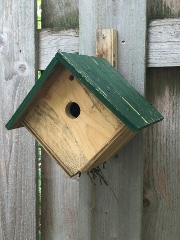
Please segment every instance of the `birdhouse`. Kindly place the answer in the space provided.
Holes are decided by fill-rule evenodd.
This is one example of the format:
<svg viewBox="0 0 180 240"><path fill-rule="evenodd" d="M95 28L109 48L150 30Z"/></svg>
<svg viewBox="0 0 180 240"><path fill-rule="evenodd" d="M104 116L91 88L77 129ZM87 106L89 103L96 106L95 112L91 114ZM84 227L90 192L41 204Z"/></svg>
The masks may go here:
<svg viewBox="0 0 180 240"><path fill-rule="evenodd" d="M42 146L59 164L71 177L79 172L84 173L101 164L111 157L131 140L139 130L163 119L160 113L151 105L104 59L82 55L58 52L40 78L35 84L15 113L6 125L7 130L24 126L35 136Z"/></svg>

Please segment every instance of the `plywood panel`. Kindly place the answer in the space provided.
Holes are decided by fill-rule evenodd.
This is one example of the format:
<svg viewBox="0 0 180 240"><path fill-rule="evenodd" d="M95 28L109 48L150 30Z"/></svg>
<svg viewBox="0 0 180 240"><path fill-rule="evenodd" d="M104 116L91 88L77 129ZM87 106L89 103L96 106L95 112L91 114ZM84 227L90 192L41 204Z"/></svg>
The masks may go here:
<svg viewBox="0 0 180 240"><path fill-rule="evenodd" d="M0 59L0 132L0 149L1 149L0 164L0 239L12 239L16 240L25 239L36 239L36 172L35 149L35 142L25 129L9 131L5 130L5 125L34 83L36 58L35 49L35 11L36 7L34 1L12 0L7 1L1 1L0 8Z"/></svg>
<svg viewBox="0 0 180 240"><path fill-rule="evenodd" d="M97 179L96 186L92 187L88 186L90 179L86 178L80 179L80 206L85 210L80 212L80 222L83 222L83 228L80 228L80 239L94 240L105 239L103 240L116 239L128 239L139 240L141 235L141 216L143 165L143 142L142 133L139 133L121 152L117 158L112 159L107 163L107 167L103 172L109 182L111 189L105 186L101 185ZM118 68L123 76L142 94L144 93L145 67L145 50L146 28L146 1L142 1L141 5L132 1L91 1L80 0L80 54L95 55L96 51L95 40L96 42L96 28L115 28L118 32ZM112 189L118 198L118 202L111 190ZM88 14L85 13L88 8Z"/></svg>

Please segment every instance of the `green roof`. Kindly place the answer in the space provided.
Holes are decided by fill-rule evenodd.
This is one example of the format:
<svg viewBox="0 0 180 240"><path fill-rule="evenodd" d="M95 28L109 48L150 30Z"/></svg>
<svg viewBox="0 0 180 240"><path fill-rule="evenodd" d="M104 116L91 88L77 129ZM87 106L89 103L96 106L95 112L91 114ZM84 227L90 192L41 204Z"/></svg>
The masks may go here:
<svg viewBox="0 0 180 240"><path fill-rule="evenodd" d="M121 74L117 71L104 59L90 56L67 53L62 52L58 52L53 59L40 78L35 84L20 106L12 117L9 121L6 126L7 129L18 127L19 122L27 112L29 107L34 99L38 96L38 92L41 91L41 87L45 84L49 75L51 74L58 63L59 62L69 69L74 76L86 87L108 108L125 124L133 131L137 131L152 124L162 120L163 118L161 114L137 91L129 84Z"/></svg>

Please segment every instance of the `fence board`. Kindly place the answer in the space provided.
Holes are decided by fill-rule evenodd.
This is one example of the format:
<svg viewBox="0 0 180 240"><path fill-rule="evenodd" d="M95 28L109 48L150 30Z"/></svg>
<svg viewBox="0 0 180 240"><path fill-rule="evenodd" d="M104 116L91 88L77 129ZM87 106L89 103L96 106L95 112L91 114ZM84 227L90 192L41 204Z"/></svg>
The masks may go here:
<svg viewBox="0 0 180 240"><path fill-rule="evenodd" d="M178 66L180 61L180 43L179 39L180 31L180 19L165 19L161 20L152 20L148 26L147 59L147 67L171 67ZM78 30L68 29L70 30L57 30L43 29L39 31L39 69L44 70L54 56L58 49L67 52L79 52L79 34Z"/></svg>
<svg viewBox="0 0 180 240"><path fill-rule="evenodd" d="M179 186L180 174L179 168L180 164L180 150L179 146L180 142L180 124L179 120L180 114L179 104L180 100L180 84L179 80L180 72L180 67L171 69L166 68L162 69L148 69L147 90L148 90L147 95L148 100L161 112L165 119L160 123L151 127L145 131L145 147L146 151L145 158L144 197L144 206L143 229L143 240L150 240L154 239L163 240L170 240L168 239L178 240L180 235L180 231L179 227L180 223L180 190Z"/></svg>
<svg viewBox="0 0 180 240"><path fill-rule="evenodd" d="M145 135L145 157L144 180L144 198L143 229L142 240L152 240L156 239L161 240L170 240L168 239L178 240L180 235L179 225L180 213L179 199L180 195L179 180L180 173L179 171L180 161L179 138L180 140L179 123L180 112L179 109L179 98L180 84L179 80L180 72L180 67L175 68L156 68L148 69L147 82L147 97L152 103L165 117L162 122L146 130ZM166 0L162 1L152 0L149 4L151 14L149 17L150 19L157 18L177 17L180 10L180 2L175 0ZM164 4L159 8L156 5L162 3ZM169 11L165 11L166 7L168 7Z"/></svg>
<svg viewBox="0 0 180 240"><path fill-rule="evenodd" d="M47 28L45 27L52 28L59 28L63 30L64 29L74 29L79 28L79 10L78 12L79 4L79 0L62 0L58 1L52 0L43 0L42 3L42 28Z"/></svg>
<svg viewBox="0 0 180 240"><path fill-rule="evenodd" d="M71 179L64 172L57 164L57 163L53 160L42 150L42 222L42 239L50 240L69 239L78 240L79 238L78 228L79 224L78 219L79 197L79 187L78 176ZM77 19L78 15L78 10L77 8L78 4L78 0L61 0L57 1L53 0L43 0L42 3L42 27L47 28L70 29L78 27L78 23ZM74 30L67 30L68 34L74 33ZM48 42L48 45L54 44L54 42ZM59 38L58 41L62 42L63 40ZM58 48L62 48L61 44Z"/></svg>
<svg viewBox="0 0 180 240"><path fill-rule="evenodd" d="M180 64L180 43L179 39L180 33L180 19L164 19L162 20L155 20L150 23L148 30L148 54L147 59L148 63L148 67L164 67L179 66Z"/></svg>
<svg viewBox="0 0 180 240"><path fill-rule="evenodd" d="M97 240L102 239L106 240L113 239L128 239L139 240L141 233L142 180L143 176L143 141L142 132L136 136L134 140L129 143L119 155L119 157L111 160L107 163L107 167L103 171L111 187L119 199L119 204L109 188L102 186L97 180L97 184L93 189L89 187L89 193L87 198L88 185L89 179L80 179L80 204L86 211L80 213L80 222L83 222L83 226L80 230L80 239L90 239ZM140 5L134 1L119 1L101 0L97 2L94 0L90 1L80 0L80 54L95 55L96 28L114 28L118 30L118 55L119 69L124 77L126 77L129 81L139 92L144 93L145 69L146 16L146 1L142 1ZM86 222L87 216L92 219ZM86 188L86 193L82 190ZM91 226L87 226L91 221Z"/></svg>
<svg viewBox="0 0 180 240"><path fill-rule="evenodd" d="M44 70L52 59L58 50L62 50L60 51L75 53L79 51L79 37L78 30L71 29L67 30L59 30L43 29L39 31L39 68L40 70Z"/></svg>
<svg viewBox="0 0 180 240"><path fill-rule="evenodd" d="M1 1L0 8L0 65L0 146L1 149L0 164L0 239L5 240L36 239L36 174L35 151L35 142L25 129L21 129L9 131L5 130L5 125L23 99L34 83L35 75L35 63L36 59L35 52L35 32L36 20L35 18L36 6L33 0L29 1L23 0L8 0L6 1Z"/></svg>
<svg viewBox="0 0 180 240"><path fill-rule="evenodd" d="M148 1L147 4L147 9L148 19L157 19L174 18L179 18L180 16L179 7L180 9L180 1L178 0L154 0L152 1Z"/></svg>

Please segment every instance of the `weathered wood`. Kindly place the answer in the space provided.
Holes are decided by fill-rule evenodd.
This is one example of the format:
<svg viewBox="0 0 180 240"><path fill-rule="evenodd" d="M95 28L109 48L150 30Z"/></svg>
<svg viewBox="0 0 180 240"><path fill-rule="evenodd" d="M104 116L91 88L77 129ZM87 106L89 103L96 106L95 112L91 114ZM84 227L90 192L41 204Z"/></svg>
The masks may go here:
<svg viewBox="0 0 180 240"><path fill-rule="evenodd" d="M103 172L109 182L111 188L115 193L118 198L119 204L109 188L105 186L101 186L97 180L97 184L93 189L87 185L90 180L84 178L80 180L80 206L85 212L80 211L80 222L83 222L83 226L80 230L80 239L94 240L105 239L103 240L116 239L128 239L139 240L141 235L141 216L143 165L143 142L142 133L139 133L124 149L119 155L118 159L115 158L107 163L107 167ZM108 0L92 1L88 1L80 0L80 54L95 55L96 49L95 45L96 39L96 28L113 28L118 30L118 68L123 76L140 92L144 94L145 58L146 26L146 1L142 1L140 5L134 1L112 1ZM83 13L85 9L88 9L88 14Z"/></svg>
<svg viewBox="0 0 180 240"><path fill-rule="evenodd" d="M13 115L6 125L6 127L8 130L21 127L23 126L22 123L23 120L28 113L30 109L34 106L36 102L40 99L47 93L47 89L50 88L53 83L57 80L57 76L60 70L64 69L64 67L62 65L56 66L58 62L59 61L55 58L54 58L49 65L39 81L36 81L32 88L26 96L23 101ZM52 74L50 76L50 73L52 70L53 69L54 70ZM49 79L50 77L50 81Z"/></svg>
<svg viewBox="0 0 180 240"><path fill-rule="evenodd" d="M147 67L157 67L178 66L180 59L180 43L179 39L180 29L179 31L180 25L180 19L164 19L162 20L157 20L151 21L148 27L147 57ZM79 35L77 30L54 30L44 29L39 31L39 69L44 70L47 66L53 57L55 53L59 50L67 52L79 52Z"/></svg>
<svg viewBox="0 0 180 240"><path fill-rule="evenodd" d="M142 223L143 223L143 240L151 240L155 239L162 240L170 240L168 239L178 240L180 235L180 231L179 227L180 223L180 204L179 200L180 196L179 184L180 174L180 162L179 158L180 154L180 150L179 146L180 142L180 124L179 120L180 114L179 104L180 100L180 84L179 80L180 72L180 68L176 68L170 69L166 68L160 69L148 69L147 90L147 97L150 102L159 109L159 110L164 116L164 120L156 125L145 130L145 152L144 200L144 215Z"/></svg>
<svg viewBox="0 0 180 240"><path fill-rule="evenodd" d="M106 150L112 145L111 150L114 151L114 143L120 142L124 145L135 133L126 130L127 127L106 107L86 88L75 78L71 81L68 77L73 75L67 68L62 71L57 73L56 77L49 78L49 81L56 78L57 80L49 90L48 88L46 95L39 100L28 114L23 121L24 125L32 132L46 150L64 169L70 176L86 171L90 168L92 169L94 164L100 159L102 154L104 156L103 160L106 161L111 156L111 152ZM73 119L67 108L70 102L75 102L79 104L80 108L80 113L78 117ZM105 151L107 155L103 154Z"/></svg>
<svg viewBox="0 0 180 240"><path fill-rule="evenodd" d="M117 33L118 35L117 30L113 29L97 29L96 34L96 56L98 57L105 58L117 71Z"/></svg>
<svg viewBox="0 0 180 240"><path fill-rule="evenodd" d="M91 56L75 54L65 53L57 53L56 57L65 67L69 69L74 76L86 87L109 109L126 125L133 131L137 131L154 123L158 121L162 120L162 117L146 99L136 90L130 85L122 75L109 64L107 60L100 58Z"/></svg>
<svg viewBox="0 0 180 240"><path fill-rule="evenodd" d="M51 28L71 29L73 28L74 29L79 27L79 13L78 8L79 4L79 0L62 0L58 1L50 0L52 1L47 0L43 0L42 5L42 28L46 27Z"/></svg>
<svg viewBox="0 0 180 240"><path fill-rule="evenodd" d="M151 22L150 22L148 30L148 55L147 59L148 63L148 67L170 67L179 66L180 64L180 19L164 19L162 20L155 20Z"/></svg>
<svg viewBox="0 0 180 240"><path fill-rule="evenodd" d="M66 30L59 30L43 29L38 31L39 33L39 68L40 70L44 70L52 59L57 51L59 50L65 52L75 53L79 51L79 37L78 30L72 30L74 29Z"/></svg>
<svg viewBox="0 0 180 240"><path fill-rule="evenodd" d="M145 132L145 157L144 180L144 198L143 227L142 240L152 240L156 239L161 240L170 240L168 239L178 240L180 235L179 225L180 223L180 211L179 200L180 196L179 179L180 174L179 171L179 154L180 156L179 143L180 136L179 127L179 119L180 115L179 108L180 84L179 80L180 72L180 68L154 68L148 69L147 80L147 89L146 89L148 100L150 100L155 107L164 115L165 119L160 123ZM158 1L154 0L152 1L148 1L154 11L154 15L148 17L152 18L160 16L162 18L171 17L179 12L180 12L180 2L175 0L173 1L170 0L160 1L170 8L170 14L167 16L163 10L160 11L156 10L156 5Z"/></svg>
<svg viewBox="0 0 180 240"><path fill-rule="evenodd" d="M180 6L180 1L178 0L155 0L151 1L148 1L147 4L147 9L148 19L157 19L174 18L179 18L180 16L180 10L179 12Z"/></svg>
<svg viewBox="0 0 180 240"><path fill-rule="evenodd" d="M78 230L79 224L78 216L79 200L79 185L78 178L74 176L74 180L68 178L70 177L57 165L55 161L50 158L43 150L42 153L42 222L41 220L42 228L42 239L45 240L74 239L78 239L79 234ZM78 0L69 1L61 0L57 1L53 0L42 1L42 28L51 28L70 29L78 27L78 10L77 8L78 4ZM62 47L58 45L56 51Z"/></svg>
<svg viewBox="0 0 180 240"><path fill-rule="evenodd" d="M117 48L117 30L113 29L97 29L96 34L96 56L101 58L105 58L117 71L117 63L118 65L117 58L118 53ZM113 140L113 144L111 144L111 146L104 150L103 154L102 154L100 159L98 160L94 166L95 167L96 167L105 162L105 159L109 160L109 158L114 157L115 154L120 150L129 142L131 138L135 136L136 133L131 132L125 125L122 129L123 131L120 132L120 136L116 135L116 136ZM105 83L105 80L103 80L103 85L104 83L107 87L109 84L113 86L113 81L109 81L110 77L110 75ZM118 79L117 82L119 82ZM109 95L108 92L107 95ZM104 79L107 77L103 78Z"/></svg>
<svg viewBox="0 0 180 240"><path fill-rule="evenodd" d="M35 149L35 142L25 129L8 131L4 128L7 121L23 99L34 83L35 75L36 54L35 49L35 33L36 19L34 18L36 11L35 1L17 0L8 0L6 1L1 1L0 8L0 59L0 146L1 150L0 165L0 239L6 240L15 239L13 240L28 239L36 239L37 220L36 219L36 172Z"/></svg>

